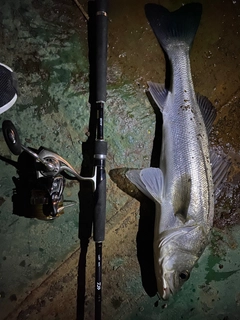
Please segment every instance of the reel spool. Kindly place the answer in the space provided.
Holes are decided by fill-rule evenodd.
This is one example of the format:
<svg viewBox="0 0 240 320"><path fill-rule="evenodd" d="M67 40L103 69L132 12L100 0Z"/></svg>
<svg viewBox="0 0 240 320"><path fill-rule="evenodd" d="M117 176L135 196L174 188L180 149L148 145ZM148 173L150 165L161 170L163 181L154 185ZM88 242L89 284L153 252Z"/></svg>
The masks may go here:
<svg viewBox="0 0 240 320"><path fill-rule="evenodd" d="M30 200L31 210L32 215L37 218L43 220L52 220L58 217L64 213L64 200L63 193L65 182L64 178L62 176L58 176L53 178L49 177L42 177L38 179L35 188L31 190L31 196ZM72 206L75 202L70 201Z"/></svg>

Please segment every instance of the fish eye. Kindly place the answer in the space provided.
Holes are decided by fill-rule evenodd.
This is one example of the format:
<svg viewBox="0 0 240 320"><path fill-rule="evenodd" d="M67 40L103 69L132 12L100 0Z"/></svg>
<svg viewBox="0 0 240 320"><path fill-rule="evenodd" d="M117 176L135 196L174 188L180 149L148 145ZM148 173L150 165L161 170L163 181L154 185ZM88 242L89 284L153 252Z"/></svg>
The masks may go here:
<svg viewBox="0 0 240 320"><path fill-rule="evenodd" d="M179 278L184 281L187 281L189 279L190 275L190 273L186 270L179 273Z"/></svg>

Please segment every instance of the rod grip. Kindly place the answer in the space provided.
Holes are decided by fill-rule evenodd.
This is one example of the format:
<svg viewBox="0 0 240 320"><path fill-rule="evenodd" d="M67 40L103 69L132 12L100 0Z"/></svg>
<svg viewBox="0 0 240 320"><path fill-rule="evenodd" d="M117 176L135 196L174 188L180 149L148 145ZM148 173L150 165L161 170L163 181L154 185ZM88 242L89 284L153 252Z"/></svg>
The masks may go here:
<svg viewBox="0 0 240 320"><path fill-rule="evenodd" d="M93 237L95 242L100 242L104 241L105 235L105 231L106 209L106 175L105 168L102 167L97 169L97 185L96 189L94 193L95 203L94 215L93 232Z"/></svg>

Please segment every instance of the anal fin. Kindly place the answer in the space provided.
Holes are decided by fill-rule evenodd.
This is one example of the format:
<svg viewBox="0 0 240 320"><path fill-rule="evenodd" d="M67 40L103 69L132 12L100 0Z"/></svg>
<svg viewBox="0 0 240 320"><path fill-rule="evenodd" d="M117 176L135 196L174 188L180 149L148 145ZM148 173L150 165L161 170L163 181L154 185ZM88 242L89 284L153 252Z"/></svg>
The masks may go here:
<svg viewBox="0 0 240 320"><path fill-rule="evenodd" d="M154 83L149 81L148 83L147 81L149 88L149 92L151 95L155 103L156 103L162 113L164 106L165 102L167 97L168 91L162 84Z"/></svg>

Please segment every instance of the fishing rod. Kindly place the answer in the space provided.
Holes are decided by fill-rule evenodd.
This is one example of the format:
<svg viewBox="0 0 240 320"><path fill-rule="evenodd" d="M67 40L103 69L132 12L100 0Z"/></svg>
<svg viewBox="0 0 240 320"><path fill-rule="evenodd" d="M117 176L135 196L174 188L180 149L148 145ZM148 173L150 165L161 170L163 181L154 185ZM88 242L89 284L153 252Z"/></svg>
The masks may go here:
<svg viewBox="0 0 240 320"><path fill-rule="evenodd" d="M33 159L30 170L19 170L20 177L16 182L18 186L19 192L22 196L21 190L27 189L27 207L30 209L27 217L35 217L44 220L52 220L64 213L64 208L75 204L71 201L64 201L63 195L65 179L76 179L79 181L91 181L93 189L94 199L94 207L93 220L91 224L93 227L93 238L95 242L95 320L101 320L102 284L102 246L105 236L106 204L106 175L105 166L107 151L107 143L104 139L104 107L106 100L107 68L107 31L108 27L107 8L107 0L94 0L95 14L95 80L94 92L93 95L95 100L92 104L95 110L96 118L94 150L93 176L89 177L85 177L78 174L76 170L66 160L56 153L51 150L42 147L35 149L26 146L21 143L17 130L14 125L10 120L5 120L2 125L2 129L5 140L9 148L13 154L17 155L25 161L29 158ZM25 174L29 175L30 171L29 181L25 179ZM24 188L20 188L23 183ZM85 234L89 235L87 230Z"/></svg>
<svg viewBox="0 0 240 320"><path fill-rule="evenodd" d="M107 0L96 0L96 62L96 103L95 103L97 115L96 128L96 134L94 158L94 166L96 169L96 189L94 193L95 203L93 222L93 238L95 242L95 320L101 320L102 283L102 243L105 237L106 202L106 178L105 163L107 152L107 143L104 139L104 105L106 101L107 66L107 31L108 27L107 6Z"/></svg>

